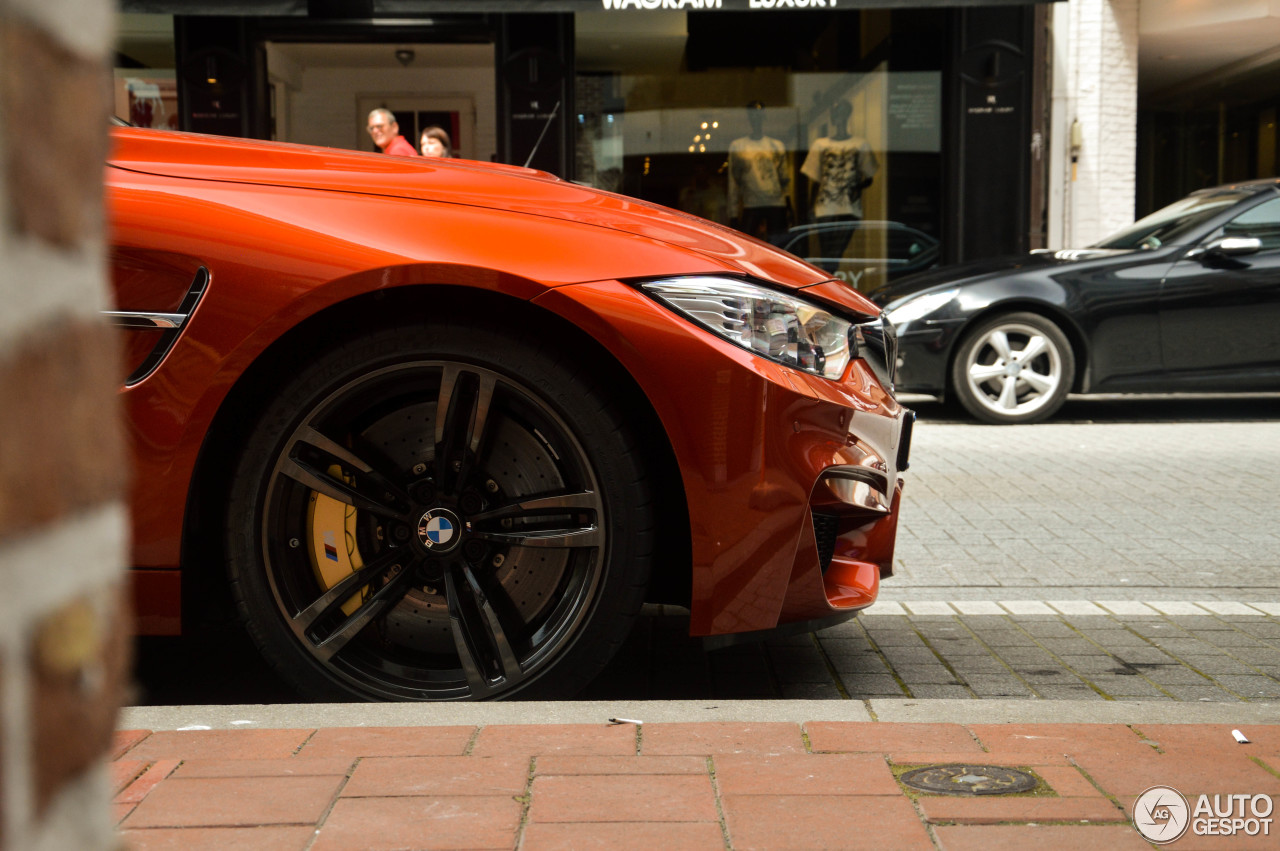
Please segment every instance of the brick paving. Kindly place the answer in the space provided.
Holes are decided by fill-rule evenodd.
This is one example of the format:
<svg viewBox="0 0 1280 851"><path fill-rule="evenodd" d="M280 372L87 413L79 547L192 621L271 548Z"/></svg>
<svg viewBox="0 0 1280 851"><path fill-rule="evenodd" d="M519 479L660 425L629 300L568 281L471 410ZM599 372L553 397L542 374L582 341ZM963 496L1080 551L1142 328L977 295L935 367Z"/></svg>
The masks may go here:
<svg viewBox="0 0 1280 851"><path fill-rule="evenodd" d="M816 721L812 722L510 725L431 727L161 731L131 730L118 733L112 770L115 814L126 846L135 849L377 849L779 849L1150 848L1131 823L1132 803L1151 785L1170 785L1186 796L1242 794L1280 796L1280 723L1246 727L1251 744L1238 744L1225 724L985 724ZM1039 781L1033 793L975 797L926 794L908 790L897 777L909 767L950 763L1018 767ZM1275 837L1186 837L1173 847L1274 848Z"/></svg>

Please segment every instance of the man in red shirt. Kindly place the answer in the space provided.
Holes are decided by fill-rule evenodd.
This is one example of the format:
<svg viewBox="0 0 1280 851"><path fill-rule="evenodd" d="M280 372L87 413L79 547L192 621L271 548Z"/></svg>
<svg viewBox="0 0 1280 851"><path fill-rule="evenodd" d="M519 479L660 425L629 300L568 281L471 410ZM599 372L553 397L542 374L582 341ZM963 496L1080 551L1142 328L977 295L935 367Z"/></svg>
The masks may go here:
<svg viewBox="0 0 1280 851"><path fill-rule="evenodd" d="M398 124L393 114L385 108L377 108L370 112L367 122L367 129L378 148L384 153L403 156L418 156L418 152L400 133Z"/></svg>

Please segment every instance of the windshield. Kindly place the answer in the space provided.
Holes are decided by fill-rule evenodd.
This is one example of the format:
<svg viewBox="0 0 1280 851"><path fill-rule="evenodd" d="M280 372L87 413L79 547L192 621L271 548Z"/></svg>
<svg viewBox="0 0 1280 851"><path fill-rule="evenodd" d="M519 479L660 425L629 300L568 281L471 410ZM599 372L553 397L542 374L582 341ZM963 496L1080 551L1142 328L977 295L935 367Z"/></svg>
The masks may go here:
<svg viewBox="0 0 1280 851"><path fill-rule="evenodd" d="M1091 247L1109 249L1154 249L1166 244L1176 244L1189 232L1227 208L1251 196L1245 192L1222 192L1210 195L1196 196L1185 198L1150 215Z"/></svg>

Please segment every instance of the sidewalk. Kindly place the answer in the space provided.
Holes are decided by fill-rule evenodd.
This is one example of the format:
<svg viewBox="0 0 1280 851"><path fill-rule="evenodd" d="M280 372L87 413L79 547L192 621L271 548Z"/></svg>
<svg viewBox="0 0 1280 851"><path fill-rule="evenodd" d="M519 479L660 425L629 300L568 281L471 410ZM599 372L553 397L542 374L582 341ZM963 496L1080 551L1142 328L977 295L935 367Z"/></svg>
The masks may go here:
<svg viewBox="0 0 1280 851"><path fill-rule="evenodd" d="M156 707L126 709L110 763L116 814L127 847L138 849L597 849L912 849L1095 848L1119 851L1152 847L1130 822L1134 800L1147 788L1161 784L1180 791L1193 809L1199 795L1280 796L1280 707L1274 704L1161 704L1108 702L932 700L802 701L580 702L429 706L391 705ZM909 791L897 777L909 768L946 764L993 765L1028 770L1038 783L1029 793L962 797ZM1276 848L1280 824L1270 824L1271 835L1185 836L1170 848ZM1240 729L1252 742L1238 745L1231 730ZM611 716L645 722L609 724Z"/></svg>

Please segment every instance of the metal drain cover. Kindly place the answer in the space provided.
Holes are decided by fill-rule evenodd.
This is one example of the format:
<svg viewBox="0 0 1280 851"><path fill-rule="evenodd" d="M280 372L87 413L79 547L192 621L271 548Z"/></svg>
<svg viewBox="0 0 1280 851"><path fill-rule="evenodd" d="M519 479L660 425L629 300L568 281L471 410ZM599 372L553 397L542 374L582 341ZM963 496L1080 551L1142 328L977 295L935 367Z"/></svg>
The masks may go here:
<svg viewBox="0 0 1280 851"><path fill-rule="evenodd" d="M964 765L955 764L916 768L900 776L901 782L914 789L925 792L956 795L1000 795L1027 792L1036 788L1038 781L1033 775L1019 769L988 765Z"/></svg>

